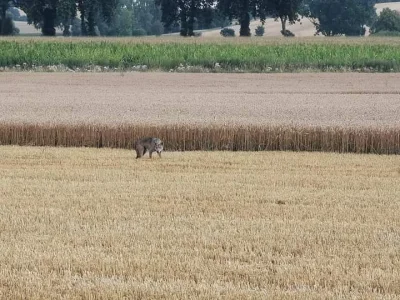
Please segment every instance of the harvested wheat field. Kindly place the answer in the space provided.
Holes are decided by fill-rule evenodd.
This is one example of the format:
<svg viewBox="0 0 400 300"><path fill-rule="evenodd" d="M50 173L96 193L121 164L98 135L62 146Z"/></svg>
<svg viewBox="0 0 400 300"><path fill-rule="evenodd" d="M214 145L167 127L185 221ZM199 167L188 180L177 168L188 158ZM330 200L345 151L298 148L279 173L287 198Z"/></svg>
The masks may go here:
<svg viewBox="0 0 400 300"><path fill-rule="evenodd" d="M0 173L0 299L7 299L83 299L218 299L395 299L400 297L400 185L400 156L272 152L245 153L241 152L166 152L162 159L135 159L132 151L117 149L14 147L1 147Z"/></svg>
<svg viewBox="0 0 400 300"><path fill-rule="evenodd" d="M329 73L269 74L211 74L147 73L17 73L0 73L0 123L38 123L71 124L92 123L113 125L122 123L163 125L174 124L195 124L278 125L361 127L400 127L400 73L390 74Z"/></svg>

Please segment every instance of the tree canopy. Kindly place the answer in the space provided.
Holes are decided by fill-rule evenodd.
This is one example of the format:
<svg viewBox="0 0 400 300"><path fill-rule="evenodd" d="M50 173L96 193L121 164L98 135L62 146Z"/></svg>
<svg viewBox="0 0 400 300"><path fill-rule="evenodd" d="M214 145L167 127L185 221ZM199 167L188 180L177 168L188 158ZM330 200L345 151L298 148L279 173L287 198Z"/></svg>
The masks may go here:
<svg viewBox="0 0 400 300"><path fill-rule="evenodd" d="M205 16L203 12L209 12L214 2L213 0L156 0L156 4L161 6L162 14L162 21L167 28L174 24L174 23L179 22L181 27L180 34L183 36L193 36L194 34L195 23L197 19L199 19L201 15Z"/></svg>
<svg viewBox="0 0 400 300"><path fill-rule="evenodd" d="M13 24L12 17L7 15L7 12L10 7L16 4L14 0L0 0L0 35L10 35L14 33L15 32L15 28Z"/></svg>
<svg viewBox="0 0 400 300"><path fill-rule="evenodd" d="M371 29L372 34L373 33L377 33L383 31L396 32L400 32L400 12L393 10L388 9L390 8L386 8L382 10L382 11L374 24Z"/></svg>
<svg viewBox="0 0 400 300"><path fill-rule="evenodd" d="M263 24L268 16L281 21L283 35L290 33L286 28L287 23L292 24L299 20L301 15L309 18L316 27L316 32L327 36L338 35L365 35L366 25L371 26L377 18L374 5L378 0L231 0L0 0L0 34L6 34L5 31L10 32L6 11L12 6L20 8L27 14L28 22L37 28L41 28L43 35L55 35L55 27L61 28L65 37L72 34L87 35L118 35L122 36L141 35L159 35L165 32L180 31L182 36L194 36L196 29L228 26L235 19L240 25L240 36L250 36L250 21L255 18L259 18ZM385 24L386 27L395 26L395 16L386 15L385 11L386 21L393 24ZM375 30L380 30L380 25L376 25ZM384 24L382 19L378 24Z"/></svg>
<svg viewBox="0 0 400 300"><path fill-rule="evenodd" d="M326 36L344 35L351 36L359 36L364 35L366 30L365 25L372 25L376 17L375 0L332 0L328 1L324 0L305 0L304 13L316 27L316 34L320 33Z"/></svg>
<svg viewBox="0 0 400 300"><path fill-rule="evenodd" d="M267 0L267 11L270 15L276 19L280 19L282 26L282 34L285 35L286 33L286 25L288 21L292 24L299 20L299 13L300 7L303 1L304 0Z"/></svg>
<svg viewBox="0 0 400 300"><path fill-rule="evenodd" d="M96 35L96 21L100 15L105 22L111 22L119 0L16 0L16 6L22 9L27 15L28 23L32 24L37 28L41 28L43 35L47 35L50 36L55 35L55 27L59 26L63 28L65 35L70 35L69 29L73 22L73 20L79 10L81 23L81 31L82 35Z"/></svg>

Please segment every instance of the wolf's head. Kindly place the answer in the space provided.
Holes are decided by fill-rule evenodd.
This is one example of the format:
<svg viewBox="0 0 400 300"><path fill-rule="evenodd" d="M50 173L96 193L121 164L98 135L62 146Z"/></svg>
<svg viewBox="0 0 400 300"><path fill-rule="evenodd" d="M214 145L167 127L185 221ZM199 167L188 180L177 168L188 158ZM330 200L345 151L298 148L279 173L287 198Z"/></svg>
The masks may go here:
<svg viewBox="0 0 400 300"><path fill-rule="evenodd" d="M155 142L155 150L157 153L161 153L163 150L163 142L159 139L155 139L154 144Z"/></svg>

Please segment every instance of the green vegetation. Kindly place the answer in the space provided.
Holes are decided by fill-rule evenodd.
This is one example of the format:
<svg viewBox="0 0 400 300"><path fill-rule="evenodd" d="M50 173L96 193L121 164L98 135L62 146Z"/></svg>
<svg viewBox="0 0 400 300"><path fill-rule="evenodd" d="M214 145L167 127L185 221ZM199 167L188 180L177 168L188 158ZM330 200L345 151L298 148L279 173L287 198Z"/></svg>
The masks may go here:
<svg viewBox="0 0 400 300"><path fill-rule="evenodd" d="M298 22L300 18L299 11L303 8L303 4L304 0L288 0L284 1L280 0L264 0L260 3L264 3L266 15L270 15L277 20L279 19L281 23L282 27L281 32L283 36L290 37L295 35L291 31L286 28L287 23L294 24L297 20Z"/></svg>
<svg viewBox="0 0 400 300"><path fill-rule="evenodd" d="M378 18L374 24L371 29L371 33L375 34L383 32L386 32L380 35L385 36L383 35L392 36L398 36L400 33L400 13L394 10L390 10L389 8L384 8ZM392 34L388 34L388 32L390 33Z"/></svg>
<svg viewBox="0 0 400 300"><path fill-rule="evenodd" d="M65 41L6 40L0 41L0 67L12 67L19 65L29 69L33 66L48 66L63 65L70 68L78 68L94 66L128 69L146 65L145 69L161 70L198 71L216 70L225 72L234 71L264 72L299 71L303 70L338 71L344 70L373 71L387 72L392 71L400 71L400 46L397 42L392 44L386 43L381 44L365 42L359 43L340 43L318 42L277 43L223 42L203 43L194 41L184 42L163 41L153 42L149 39L137 40L137 42L82 40L69 42Z"/></svg>
<svg viewBox="0 0 400 300"><path fill-rule="evenodd" d="M222 30L221 28L220 34L221 36L226 37L233 37L235 36L235 32L234 29L230 28L223 28Z"/></svg>
<svg viewBox="0 0 400 300"><path fill-rule="evenodd" d="M355 0L332 0L328 1L324 0L305 0L301 9L301 14L309 18L316 28L317 32L323 35L328 36L346 35L347 36L364 36L366 31L365 25L371 26L376 18L375 1Z"/></svg>
<svg viewBox="0 0 400 300"><path fill-rule="evenodd" d="M370 34L375 37L400 37L400 31L389 31L383 30L385 31L381 31L374 33Z"/></svg>
<svg viewBox="0 0 400 300"><path fill-rule="evenodd" d="M260 37L264 35L265 31L265 27L263 26L257 26L257 28L255 30L255 36L259 36Z"/></svg>
<svg viewBox="0 0 400 300"><path fill-rule="evenodd" d="M55 36L57 27L62 29L64 36L76 35L83 36L123 36L146 35L159 35L163 33L178 32L183 36L196 36L196 30L227 27L234 20L240 25L239 36L251 36L250 23L253 18L259 18L262 23L270 17L280 20L282 28L282 36L294 36L291 32L286 29L287 24L293 24L300 21L300 15L309 18L316 27L317 33L331 36L335 35L358 36L365 34L366 25L371 26L377 16L374 7L376 0L259 0L56 0L0 0L0 23L5 22L6 18L6 11L13 10L12 15L14 20L20 17L15 8L21 9L27 14L26 19L37 28L41 28L43 36ZM12 30L2 29L0 35L16 34Z"/></svg>

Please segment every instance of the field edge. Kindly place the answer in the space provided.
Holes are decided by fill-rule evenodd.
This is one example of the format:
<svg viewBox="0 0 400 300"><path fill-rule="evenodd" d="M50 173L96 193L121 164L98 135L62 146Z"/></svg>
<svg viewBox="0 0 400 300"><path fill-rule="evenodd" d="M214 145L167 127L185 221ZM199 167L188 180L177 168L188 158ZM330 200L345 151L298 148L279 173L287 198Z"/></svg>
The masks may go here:
<svg viewBox="0 0 400 300"><path fill-rule="evenodd" d="M350 128L328 127L276 126L253 126L249 125L225 126L218 125L200 126L178 124L174 125L136 125L132 124L109 126L111 125L88 125L26 124L0 123L0 145L58 146L67 147L123 148L131 149L138 138L146 136L155 136L161 138L164 142L165 148L171 151L188 151L201 150L214 151L218 150L233 151L306 151L354 153L400 154L400 128Z"/></svg>

